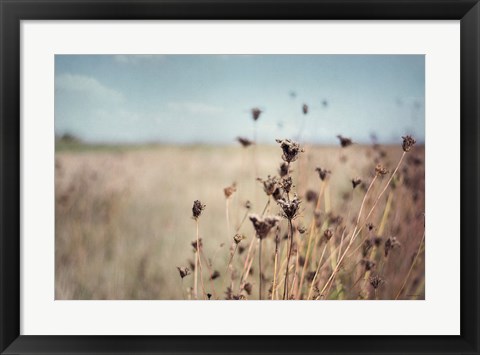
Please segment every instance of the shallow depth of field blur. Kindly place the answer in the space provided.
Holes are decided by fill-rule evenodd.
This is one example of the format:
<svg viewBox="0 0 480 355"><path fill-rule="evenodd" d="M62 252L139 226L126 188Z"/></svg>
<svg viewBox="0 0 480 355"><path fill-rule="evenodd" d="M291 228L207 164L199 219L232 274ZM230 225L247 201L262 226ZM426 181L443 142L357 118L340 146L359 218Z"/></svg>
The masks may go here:
<svg viewBox="0 0 480 355"><path fill-rule="evenodd" d="M425 237L424 56L98 56L56 56L55 133L55 298L87 300L108 299L242 300L257 299L334 300L425 299ZM282 145L287 139L299 144L301 149L282 173ZM263 239L252 222L269 220L270 226ZM195 215L192 207L197 199L204 208ZM416 141L412 148L404 138L411 135ZM296 207L293 216L288 216L289 207Z"/></svg>

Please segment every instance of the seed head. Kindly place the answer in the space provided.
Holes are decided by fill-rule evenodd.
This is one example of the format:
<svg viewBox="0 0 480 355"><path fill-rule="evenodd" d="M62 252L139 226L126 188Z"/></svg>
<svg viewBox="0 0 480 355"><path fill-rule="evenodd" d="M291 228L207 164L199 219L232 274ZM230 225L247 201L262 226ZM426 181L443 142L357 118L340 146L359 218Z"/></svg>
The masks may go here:
<svg viewBox="0 0 480 355"><path fill-rule="evenodd" d="M299 143L296 142L289 139L276 139L276 142L279 143L281 148L283 152L282 158L285 162L290 163L296 161L298 158L299 153L303 152L304 150L300 147Z"/></svg>
<svg viewBox="0 0 480 355"><path fill-rule="evenodd" d="M290 177L283 178L280 183L282 188L287 194L291 192L290 191L293 185L293 181L291 177L289 176Z"/></svg>
<svg viewBox="0 0 480 355"><path fill-rule="evenodd" d="M279 169L279 173L280 177L284 177L288 175L289 171L289 167L287 163L286 162L282 162Z"/></svg>
<svg viewBox="0 0 480 355"><path fill-rule="evenodd" d="M376 275L369 277L369 281L371 285L374 289L376 289L382 284L385 282L382 278L377 275Z"/></svg>
<svg viewBox="0 0 480 355"><path fill-rule="evenodd" d="M179 272L180 276L182 279L187 276L190 275L190 269L187 267L177 267L177 269Z"/></svg>
<svg viewBox="0 0 480 355"><path fill-rule="evenodd" d="M331 171L327 170L328 169L323 169L319 167L318 166L315 170L319 175L320 178L323 182L326 179L329 174L331 174Z"/></svg>
<svg viewBox="0 0 480 355"><path fill-rule="evenodd" d="M360 183L361 185L362 180L359 178L355 178L351 180L352 182L353 189L355 189Z"/></svg>
<svg viewBox="0 0 480 355"><path fill-rule="evenodd" d="M262 110L261 110L257 107L253 108L251 110L252 117L254 121L257 121L259 118L262 112Z"/></svg>
<svg viewBox="0 0 480 355"><path fill-rule="evenodd" d="M377 176L383 176L387 174L388 174L388 170L381 164L377 164L375 168L375 172Z"/></svg>
<svg viewBox="0 0 480 355"><path fill-rule="evenodd" d="M330 229L326 229L323 234L326 240L329 241L333 236L333 231Z"/></svg>
<svg viewBox="0 0 480 355"><path fill-rule="evenodd" d="M403 141L402 146L404 152L409 152L416 142L416 141L412 136L408 135L404 136L402 136Z"/></svg>
<svg viewBox="0 0 480 355"><path fill-rule="evenodd" d="M225 188L224 187L224 192L225 196L227 199L232 196L235 191L236 193L236 183L233 183L232 185Z"/></svg>
<svg viewBox="0 0 480 355"><path fill-rule="evenodd" d="M246 239L246 236L242 234L236 234L233 239L234 239L235 244L239 245L238 244L243 240Z"/></svg>
<svg viewBox="0 0 480 355"><path fill-rule="evenodd" d="M365 271L369 271L373 269L375 267L376 263L373 261L366 259L362 259L361 262L365 267Z"/></svg>
<svg viewBox="0 0 480 355"><path fill-rule="evenodd" d="M247 138L241 137L237 137L237 141L245 148L246 148L253 144L253 141L252 141Z"/></svg>
<svg viewBox="0 0 480 355"><path fill-rule="evenodd" d="M251 202L248 200L244 203L244 207L248 210L250 210L252 206Z"/></svg>
<svg viewBox="0 0 480 355"><path fill-rule="evenodd" d="M265 180L258 178L256 179L259 181L263 184L264 191L267 195L268 196L272 195L274 193L277 186L277 179L268 175L267 179Z"/></svg>
<svg viewBox="0 0 480 355"><path fill-rule="evenodd" d="M284 218L286 218L290 220L294 219L297 215L299 210L299 208L301 201L297 196L296 193L293 198L289 201L283 198L278 200L277 202L282 209Z"/></svg>
<svg viewBox="0 0 480 355"><path fill-rule="evenodd" d="M306 115L308 113L309 109L308 105L307 104L303 104L302 109L303 114Z"/></svg>
<svg viewBox="0 0 480 355"><path fill-rule="evenodd" d="M191 244L195 252L199 251L198 250L198 247L202 248L203 247L202 238L199 238L198 242L197 244L197 240L192 241Z"/></svg>
<svg viewBox="0 0 480 355"><path fill-rule="evenodd" d="M340 135L337 135L338 140L339 139L341 147L344 148L349 146L353 144L352 140L349 138L344 137Z"/></svg>
<svg viewBox="0 0 480 355"><path fill-rule="evenodd" d="M220 274L219 271L216 270L211 274L210 279L210 280L214 280L218 278L219 276L220 278Z"/></svg>
<svg viewBox="0 0 480 355"><path fill-rule="evenodd" d="M206 205L203 205L199 200L195 200L193 204L192 210L193 216L194 219L198 219L204 209L205 209Z"/></svg>
<svg viewBox="0 0 480 355"><path fill-rule="evenodd" d="M280 220L280 218L276 216L268 216L262 217L258 215L252 213L249 217L253 225L256 232L257 237L261 239L263 239L267 236L270 231Z"/></svg>

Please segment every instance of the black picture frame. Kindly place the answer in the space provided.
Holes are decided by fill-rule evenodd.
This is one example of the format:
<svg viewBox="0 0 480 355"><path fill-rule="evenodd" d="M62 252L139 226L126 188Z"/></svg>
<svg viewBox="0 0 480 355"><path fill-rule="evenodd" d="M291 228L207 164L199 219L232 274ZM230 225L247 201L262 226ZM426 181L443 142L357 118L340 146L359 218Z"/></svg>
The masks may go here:
<svg viewBox="0 0 480 355"><path fill-rule="evenodd" d="M1 35L0 46L1 73L0 162L0 247L1 253L0 276L0 354L51 354L55 353L78 354L128 353L137 354L168 354L213 353L217 354L316 353L320 354L397 353L479 354L479 227L478 208L480 180L478 158L479 154L480 48L480 6L477 0L294 0L196 0L125 0L121 1L55 0L0 0ZM246 19L285 20L293 19L404 20L444 20L453 19L461 21L461 261L461 336L207 336L20 336L20 235L21 231L20 210L21 148L20 125L20 21L37 20L81 20L215 19L232 20Z"/></svg>

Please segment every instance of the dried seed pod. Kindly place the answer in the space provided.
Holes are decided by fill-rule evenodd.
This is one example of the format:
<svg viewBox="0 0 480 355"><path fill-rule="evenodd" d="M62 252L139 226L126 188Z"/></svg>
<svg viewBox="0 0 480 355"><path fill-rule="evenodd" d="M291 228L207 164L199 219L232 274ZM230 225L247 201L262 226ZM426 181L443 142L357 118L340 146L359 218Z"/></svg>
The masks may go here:
<svg viewBox="0 0 480 355"><path fill-rule="evenodd" d="M385 282L382 278L377 275L374 275L369 278L370 285L375 289L376 289Z"/></svg>
<svg viewBox="0 0 480 355"><path fill-rule="evenodd" d="M206 205L203 205L199 200L195 200L193 204L192 211L193 217L194 219L198 219L204 209L205 209Z"/></svg>
<svg viewBox="0 0 480 355"><path fill-rule="evenodd" d="M375 168L375 174L378 176L383 176L387 174L388 174L388 170L381 164L377 164Z"/></svg>
<svg viewBox="0 0 480 355"><path fill-rule="evenodd" d="M308 113L309 109L308 105L307 104L303 104L302 109L303 114L306 115Z"/></svg>
<svg viewBox="0 0 480 355"><path fill-rule="evenodd" d="M246 239L246 236L242 234L236 234L233 239L234 239L235 244L239 245L238 244L243 240Z"/></svg>
<svg viewBox="0 0 480 355"><path fill-rule="evenodd" d="M333 231L330 229L326 229L323 234L324 238L328 241L333 237Z"/></svg>
<svg viewBox="0 0 480 355"><path fill-rule="evenodd" d="M252 117L254 121L257 121L259 118L262 112L262 110L261 110L257 107L253 108L251 110Z"/></svg>
<svg viewBox="0 0 480 355"><path fill-rule="evenodd" d="M359 178L355 178L351 180L352 182L353 189L354 189L359 185L361 184L362 180Z"/></svg>
<svg viewBox="0 0 480 355"><path fill-rule="evenodd" d="M177 267L177 269L179 272L180 276L182 279L187 276L190 275L190 269L187 267Z"/></svg>
<svg viewBox="0 0 480 355"><path fill-rule="evenodd" d="M236 139L242 146L242 147L246 148L253 144L254 142L248 139L249 138L241 137L237 137Z"/></svg>
<svg viewBox="0 0 480 355"><path fill-rule="evenodd" d="M290 163L296 161L298 158L299 153L303 152L303 150L298 143L293 141L294 140L286 139L276 139L276 142L279 143L281 148L283 152L282 158L285 162Z"/></svg>
<svg viewBox="0 0 480 355"><path fill-rule="evenodd" d="M218 279L216 278L220 277L220 275L219 271L216 270L211 274L210 279L213 280Z"/></svg>
<svg viewBox="0 0 480 355"><path fill-rule="evenodd" d="M227 199L233 195L236 190L236 183L231 184L233 185L224 188L224 194Z"/></svg>
<svg viewBox="0 0 480 355"><path fill-rule="evenodd" d="M283 198L278 200L277 202L282 209L283 211L283 216L288 219L290 220L294 219L297 215L299 210L299 206L301 202L301 200L296 196L298 195L294 195L293 199L289 201Z"/></svg>
<svg viewBox="0 0 480 355"><path fill-rule="evenodd" d="M286 162L282 162L279 168L279 175L280 177L284 177L288 175L289 171L289 166Z"/></svg>
<svg viewBox="0 0 480 355"><path fill-rule="evenodd" d="M337 135L338 140L339 139L341 147L345 148L353 144L352 140L349 138L344 137L340 135Z"/></svg>
<svg viewBox="0 0 480 355"><path fill-rule="evenodd" d="M257 237L261 239L263 239L267 236L270 231L280 220L280 218L276 216L268 216L262 217L258 215L254 214L253 214L249 216L249 218L253 225L256 232Z"/></svg>
<svg viewBox="0 0 480 355"><path fill-rule="evenodd" d="M404 136L402 136L403 141L402 146L404 152L409 152L416 142L416 141L412 136L408 135Z"/></svg>
<svg viewBox="0 0 480 355"><path fill-rule="evenodd" d="M331 174L331 171L327 170L328 169L323 169L319 167L318 167L314 170L317 172L318 172L320 178L323 182L326 179L329 174Z"/></svg>

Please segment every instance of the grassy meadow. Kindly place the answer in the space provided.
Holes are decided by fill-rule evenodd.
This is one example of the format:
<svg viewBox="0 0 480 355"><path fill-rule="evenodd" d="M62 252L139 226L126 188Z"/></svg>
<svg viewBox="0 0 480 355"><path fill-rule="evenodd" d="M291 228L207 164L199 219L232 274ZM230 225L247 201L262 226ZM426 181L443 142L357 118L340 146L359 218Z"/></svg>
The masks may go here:
<svg viewBox="0 0 480 355"><path fill-rule="evenodd" d="M424 236L424 147L418 144L404 154L400 138L398 145L384 146L351 145L346 147L305 145L297 160L290 163L288 174L280 179L279 168L283 161L280 145L177 146L171 145L111 146L57 143L55 166L56 214L55 299L179 299L350 299L425 299ZM250 217L255 214L261 223L264 217L271 216L273 224L261 240ZM274 186L284 187L282 197L267 194L269 177L277 176ZM285 216L284 205L298 200L299 204L290 219ZM197 199L205 206L196 220L192 215L192 204ZM287 194L282 181L290 176L294 185ZM197 222L200 253L196 254ZM375 168L380 162L388 172ZM288 280L285 288L287 264Z"/></svg>

